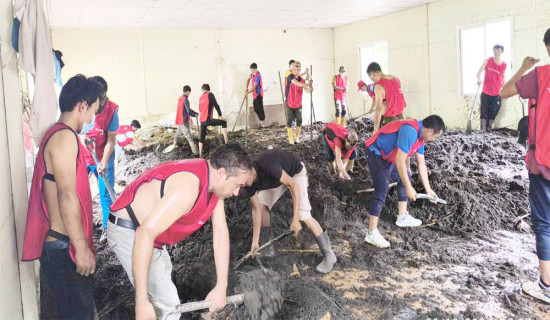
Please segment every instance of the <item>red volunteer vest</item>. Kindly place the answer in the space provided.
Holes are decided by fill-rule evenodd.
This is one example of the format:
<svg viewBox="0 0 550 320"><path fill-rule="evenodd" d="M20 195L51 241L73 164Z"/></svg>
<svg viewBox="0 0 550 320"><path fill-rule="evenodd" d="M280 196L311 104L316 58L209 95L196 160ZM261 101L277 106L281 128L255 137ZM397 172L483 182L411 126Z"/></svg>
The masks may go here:
<svg viewBox="0 0 550 320"><path fill-rule="evenodd" d="M342 77L340 75L336 75L335 77L336 81L336 86L341 88L345 88L347 87L348 79L346 76ZM339 90L335 90L334 93L334 99L339 101L341 102L345 102L347 96L347 92L344 92Z"/></svg>
<svg viewBox="0 0 550 320"><path fill-rule="evenodd" d="M131 183L127 187L116 201L112 205L110 210L114 212L125 208L133 202L137 189L144 183L150 182L154 179L159 180L165 180L172 175L179 172L189 172L197 176L200 182L200 192L193 208L188 213L181 217L155 239L155 247L159 248L165 245L172 245L183 240L204 225L211 216L219 200L215 194L209 194L208 190L209 178L209 169L207 161L203 159L194 159L190 160L183 160L168 162L159 165L148 170Z"/></svg>
<svg viewBox="0 0 550 320"><path fill-rule="evenodd" d="M392 80L381 78L377 84L382 85L385 90L385 98L388 106L384 115L383 116L387 118L396 116L402 114L406 104L401 88L400 82L398 78L394 76Z"/></svg>
<svg viewBox="0 0 550 320"><path fill-rule="evenodd" d="M494 62L494 58L488 58L487 64L485 69L483 89L482 92L490 96L498 96L500 91L504 84L504 75L507 65L504 61L499 66Z"/></svg>
<svg viewBox="0 0 550 320"><path fill-rule="evenodd" d="M287 86L288 90L287 89L286 99L287 97L286 102L289 108L296 109L297 109L302 106L302 102L303 88L295 85L291 83L290 82ZM300 82L305 83L305 81L302 77Z"/></svg>
<svg viewBox="0 0 550 320"><path fill-rule="evenodd" d="M131 126L129 125L121 125L123 126L119 126L119 128L116 132L116 134L115 139L118 145L123 148L128 145L132 143L135 134Z"/></svg>
<svg viewBox="0 0 550 320"><path fill-rule="evenodd" d="M32 183L28 204L27 219L23 245L22 258L23 261L33 260L41 257L43 245L46 239L47 233L51 226L49 213L42 193L44 176L46 172L46 166L44 158L44 148L51 136L55 133L61 130L71 130L75 135L79 150L76 162L76 192L80 203L82 224L84 232L89 248L95 253L94 245L92 235L93 229L92 212L92 200L86 165L85 154L86 150L75 132L69 127L64 124L57 123L47 131L41 143L34 168ZM72 244L69 244L69 250L71 258L74 262L75 250Z"/></svg>
<svg viewBox="0 0 550 320"><path fill-rule="evenodd" d="M251 78L252 85L254 84L257 77L260 79L258 86L260 86L260 96L262 96L262 98L264 94L263 89L263 82L259 71L255 74L251 74L250 78ZM256 99L258 95L257 92L257 87L253 92L253 98Z"/></svg>
<svg viewBox="0 0 550 320"><path fill-rule="evenodd" d="M528 140L529 146L529 150L526 156L526 163L530 163L529 158L534 156L536 163L545 167L550 168L550 130L548 129L550 125L550 64L536 68L538 81L539 95L536 104L532 104L530 100L529 117L529 136Z"/></svg>
<svg viewBox="0 0 550 320"><path fill-rule="evenodd" d="M177 108L177 110L175 124L179 126L184 124L184 103L187 98L187 96L183 95L178 99ZM189 123L187 123L185 125L189 126Z"/></svg>
<svg viewBox="0 0 550 320"><path fill-rule="evenodd" d="M328 129L332 130L336 136L336 137L340 139L344 142L349 132L345 127L336 123L328 123L323 130L322 130L324 134L324 138L329 146L334 153L335 150L335 146L334 141L329 140L328 135L325 131ZM348 150L342 149L342 159L348 159L351 155L355 149L355 146L351 146L353 147Z"/></svg>
<svg viewBox="0 0 550 320"><path fill-rule="evenodd" d="M118 107L113 101L107 100L105 107L101 112L95 116L94 125L93 129L92 129L86 133L86 137L90 138L94 138L96 143L96 150L95 150L98 160L101 161L103 156L104 151L107 141L108 126L112 119L114 114ZM95 162L91 154L85 149L86 161L87 165L95 165Z"/></svg>
<svg viewBox="0 0 550 320"><path fill-rule="evenodd" d="M417 139L411 148L408 154L408 157L412 156L415 153L424 145L424 141L421 137L421 133L419 124L417 120L396 120L386 125L379 130L365 142L366 147L368 148L375 143L378 138L382 134L390 134L398 132L402 125L410 125L415 128L418 133ZM388 162L395 163L398 149L396 146L389 154L384 154L384 152L381 148L380 150L382 158Z"/></svg>
<svg viewBox="0 0 550 320"><path fill-rule="evenodd" d="M199 102L200 122L203 123L210 119L212 119L212 115L209 113L213 110L209 110L209 103L210 105L209 98L209 92L204 92L201 96L199 100Z"/></svg>

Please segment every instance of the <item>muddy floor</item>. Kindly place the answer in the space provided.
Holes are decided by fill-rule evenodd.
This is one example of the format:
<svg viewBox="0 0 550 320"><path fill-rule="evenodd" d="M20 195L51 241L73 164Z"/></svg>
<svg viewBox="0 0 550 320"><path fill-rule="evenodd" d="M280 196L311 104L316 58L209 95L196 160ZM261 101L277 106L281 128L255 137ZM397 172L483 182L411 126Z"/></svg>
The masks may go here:
<svg viewBox="0 0 550 320"><path fill-rule="evenodd" d="M330 175L323 159L323 152L319 134L322 124L316 124L311 132L308 127L303 130L301 143L294 146L287 145L285 128L275 127L248 131L248 152L254 154L272 147L292 151L303 159L309 174L309 192L314 216L328 232L338 261L333 272L327 275L316 274L315 267L322 257L318 252L295 253L298 249L319 249L307 228L297 237L288 237L275 244L276 258L260 260L263 265L280 273L285 283L283 308L275 319L425 319L430 318L549 319L550 307L522 295L520 288L521 282L536 279L537 272L534 235L531 231L519 232L514 228L514 219L529 212L527 172L524 167L522 150L513 133L504 131L467 135L461 131L451 131L435 142L426 146L426 157L432 188L449 204L437 205L420 200L410 205L409 212L423 221L422 228L399 228L394 224L397 212L397 196L395 190L391 190L381 215L379 229L391 244L389 249L378 249L365 243L370 194L356 192L372 186L366 162L364 143L358 146L359 157L351 181L341 181ZM173 276L183 302L203 299L214 284L215 278L210 223L183 242L169 248L174 266ZM105 243L98 243L98 269L95 276L96 304L100 319L131 319L133 315L133 289L123 269ZM117 180L122 186L159 162L192 157L188 145L165 154L160 151L171 142L173 131L162 128L153 128L143 133L144 138L157 142L152 148L121 156L117 165ZM249 249L252 235L250 209L247 199L239 197L226 200L227 215L231 238L231 258L233 262L246 254ZM288 228L292 210L291 198L288 192L273 208L271 215L274 234L281 234ZM221 313L214 316L199 312L183 315L182 319L249 319L245 306L229 306ZM229 293L241 293L239 282L244 274L259 269L258 261L250 260L230 274ZM355 124L363 142L372 131L372 121L364 120ZM220 138L211 132L207 145L206 155L222 143ZM417 192L423 192L414 161L412 165L414 185ZM230 140L245 143L245 132L230 133ZM100 224L97 216L96 237L100 236ZM46 319L52 312L43 308L43 315ZM101 211L96 197L96 215Z"/></svg>

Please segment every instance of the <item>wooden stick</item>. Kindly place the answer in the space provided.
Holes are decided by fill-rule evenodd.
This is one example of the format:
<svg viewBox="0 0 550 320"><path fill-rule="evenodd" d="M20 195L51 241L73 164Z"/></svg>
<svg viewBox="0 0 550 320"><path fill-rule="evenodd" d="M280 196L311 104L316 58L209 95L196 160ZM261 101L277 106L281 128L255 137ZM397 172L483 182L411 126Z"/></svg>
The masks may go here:
<svg viewBox="0 0 550 320"><path fill-rule="evenodd" d="M305 253L320 253L320 250L316 249L281 249L280 252L285 253L294 253L298 254Z"/></svg>
<svg viewBox="0 0 550 320"><path fill-rule="evenodd" d="M156 301L152 301L153 306L158 319L165 320L169 315L176 314L180 314L195 311L206 309L210 307L212 303L210 300L201 300L203 301L191 302L187 303L173 306L168 306L160 302ZM237 295L229 296L226 300L227 304L242 304L244 301L244 294L239 294Z"/></svg>
<svg viewBox="0 0 550 320"><path fill-rule="evenodd" d="M357 193L367 193L374 192L375 188L368 188L366 189L362 189L357 191ZM388 186L389 189L396 186L397 184L397 182L392 182L394 183L390 183Z"/></svg>
<svg viewBox="0 0 550 320"><path fill-rule="evenodd" d="M287 231L273 239L258 248L254 253L250 252L244 256L244 257L237 261L234 267L232 268L236 269L245 261L249 258L254 254L259 253L261 253L261 251L269 246L275 242L283 238L288 235L289 235L294 231L290 230L287 230Z"/></svg>

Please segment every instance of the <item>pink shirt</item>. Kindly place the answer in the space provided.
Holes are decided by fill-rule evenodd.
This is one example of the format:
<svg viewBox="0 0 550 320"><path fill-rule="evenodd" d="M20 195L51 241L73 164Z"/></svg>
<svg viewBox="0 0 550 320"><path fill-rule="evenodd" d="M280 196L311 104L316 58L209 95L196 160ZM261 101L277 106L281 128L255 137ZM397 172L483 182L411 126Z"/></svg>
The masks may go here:
<svg viewBox="0 0 550 320"><path fill-rule="evenodd" d="M533 99L537 100L539 95L538 81L536 69L533 69L532 71L525 75L515 82L516 87L520 96L524 99ZM526 159L526 165L528 170L530 174L537 175L542 174L545 179L550 180L550 169L537 163L535 160L534 150L529 150Z"/></svg>

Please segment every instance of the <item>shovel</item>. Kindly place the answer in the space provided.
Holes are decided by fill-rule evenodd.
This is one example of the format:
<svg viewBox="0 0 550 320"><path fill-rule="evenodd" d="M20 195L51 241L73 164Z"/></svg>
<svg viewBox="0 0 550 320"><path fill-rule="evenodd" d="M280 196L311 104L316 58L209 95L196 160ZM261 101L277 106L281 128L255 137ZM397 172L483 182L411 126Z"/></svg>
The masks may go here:
<svg viewBox="0 0 550 320"><path fill-rule="evenodd" d="M258 248L254 253L250 252L244 256L244 257L237 261L234 267L232 268L236 269L244 262L254 254L261 253L261 251L273 244L275 242L289 235L294 231L291 230L287 230L287 231L266 243Z"/></svg>
<svg viewBox="0 0 550 320"><path fill-rule="evenodd" d="M477 99L478 94L481 86L481 83L478 83L477 92L476 90L476 95L475 95L471 111L469 117L467 125L467 132L466 130L467 135L470 135L472 132L472 119L475 106Z"/></svg>
<svg viewBox="0 0 550 320"><path fill-rule="evenodd" d="M417 199L426 199L431 201L435 201L437 203L443 204L447 204L447 202L445 200L431 196L430 196L426 194L421 193L417 193Z"/></svg>
<svg viewBox="0 0 550 320"><path fill-rule="evenodd" d="M95 152L96 146L95 139L88 139L87 138L88 142L85 141L85 145L87 150L89 151L93 158L97 166L100 163ZM104 173L98 175L102 178L105 185L111 198L112 202L116 202L116 194L113 189L113 188L108 181ZM93 146L93 150L92 150L89 145L92 144Z"/></svg>
<svg viewBox="0 0 550 320"><path fill-rule="evenodd" d="M203 301L191 302L174 306L168 306L158 301L153 301L151 302L155 310L158 319L164 320L173 314L178 314L191 312L210 308L212 302L209 300L201 300ZM227 305L234 304L238 305L244 303L245 298L244 294L240 294L227 297L226 300Z"/></svg>

